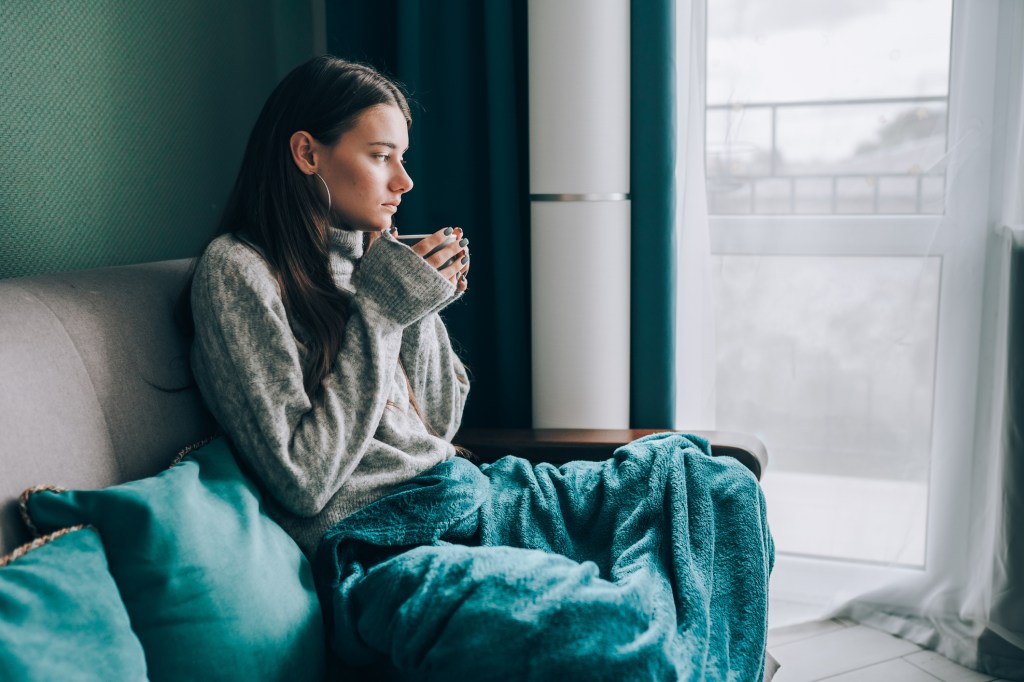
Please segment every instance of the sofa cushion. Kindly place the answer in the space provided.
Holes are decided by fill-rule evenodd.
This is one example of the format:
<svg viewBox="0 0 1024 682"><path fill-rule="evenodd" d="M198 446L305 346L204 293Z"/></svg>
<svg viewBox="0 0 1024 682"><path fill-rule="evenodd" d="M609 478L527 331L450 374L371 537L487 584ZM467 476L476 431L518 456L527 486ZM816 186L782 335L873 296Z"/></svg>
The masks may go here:
<svg viewBox="0 0 1024 682"><path fill-rule="evenodd" d="M265 514L257 488L242 472L224 439L216 439L156 476L100 490L32 491L25 499L27 515L36 528L45 531L79 523L93 524L100 532L113 575L145 653L151 680L321 680L325 657L322 621L309 564L293 540Z"/></svg>
<svg viewBox="0 0 1024 682"><path fill-rule="evenodd" d="M49 535L0 560L0 679L25 681L46 680L146 680L146 663L142 646L130 627L129 618L110 572L101 541L94 529L80 526Z"/></svg>

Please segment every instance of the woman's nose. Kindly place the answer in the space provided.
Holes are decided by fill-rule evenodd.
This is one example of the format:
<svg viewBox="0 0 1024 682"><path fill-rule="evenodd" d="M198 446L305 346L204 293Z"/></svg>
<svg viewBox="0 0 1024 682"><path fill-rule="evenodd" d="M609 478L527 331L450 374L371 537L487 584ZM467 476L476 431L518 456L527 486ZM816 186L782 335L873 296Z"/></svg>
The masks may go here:
<svg viewBox="0 0 1024 682"><path fill-rule="evenodd" d="M410 191L413 187L414 183L405 166L403 165L398 165L399 170L394 179L393 178L392 190L404 193Z"/></svg>

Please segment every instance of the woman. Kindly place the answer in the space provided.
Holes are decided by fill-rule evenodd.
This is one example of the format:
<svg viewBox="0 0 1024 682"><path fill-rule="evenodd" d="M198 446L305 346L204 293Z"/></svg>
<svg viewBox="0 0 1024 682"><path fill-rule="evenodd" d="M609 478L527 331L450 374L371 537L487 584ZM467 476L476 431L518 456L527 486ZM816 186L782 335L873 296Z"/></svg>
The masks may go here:
<svg viewBox="0 0 1024 682"><path fill-rule="evenodd" d="M411 117L407 101L398 87L371 68L324 56L297 67L271 94L253 129L216 238L199 259L190 291L194 328L192 366L204 400L253 473L270 494L273 514L310 557L327 527L395 486L457 453L450 441L458 428L470 384L438 313L467 289L468 244L459 228L441 230L409 248L392 237L393 216L413 183L403 166ZM432 255L425 255L445 241L452 242Z"/></svg>
<svg viewBox="0 0 1024 682"><path fill-rule="evenodd" d="M558 469L512 457L478 467L459 457L450 442L458 427L470 385L438 313L466 290L470 256L461 229L442 229L409 248L396 240L392 217L412 183L402 164L411 119L407 102L395 85L369 67L321 56L298 67L273 91L254 128L220 230L198 262L190 292L194 324L193 367L203 398L269 496L272 513L312 559L334 653L348 666L393 665L424 679L758 679L763 668L771 545L757 481L736 461L711 457L707 442L667 433L634 442L605 462L572 462Z"/></svg>

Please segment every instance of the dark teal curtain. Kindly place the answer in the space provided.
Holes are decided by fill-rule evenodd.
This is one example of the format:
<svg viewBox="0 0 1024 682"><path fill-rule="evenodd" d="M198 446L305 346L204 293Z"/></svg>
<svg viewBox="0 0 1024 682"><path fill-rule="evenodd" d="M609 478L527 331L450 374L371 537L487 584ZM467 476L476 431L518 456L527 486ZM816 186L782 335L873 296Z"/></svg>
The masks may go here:
<svg viewBox="0 0 1024 682"><path fill-rule="evenodd" d="M673 0L631 0L631 168L630 177L631 207L631 378L630 423L633 428L670 428L674 425L675 401L676 240L674 227L676 204L675 183L676 135L675 9Z"/></svg>
<svg viewBox="0 0 1024 682"><path fill-rule="evenodd" d="M1024 636L1024 531L1024 460L1024 244L1014 241L1010 258L1010 295L1007 313L1008 337L1005 420L1002 442L1005 451L1002 475L1003 487L1003 515L1001 529L1006 545L999 570L998 591L993 596L991 620L1006 630L1001 633L987 627L978 640L979 669L1005 678L1024 680L1024 648L1006 638L1006 634L1018 639Z"/></svg>
<svg viewBox="0 0 1024 682"><path fill-rule="evenodd" d="M472 263L467 294L442 313L455 343L471 372L473 386L464 418L464 426L517 428L531 426L529 264L526 0L470 2L459 0L326 0L327 51L338 56L372 64L405 84L412 97L414 121L407 161L415 188L404 200L396 221L403 232L430 232L445 226L461 226L470 241Z"/></svg>

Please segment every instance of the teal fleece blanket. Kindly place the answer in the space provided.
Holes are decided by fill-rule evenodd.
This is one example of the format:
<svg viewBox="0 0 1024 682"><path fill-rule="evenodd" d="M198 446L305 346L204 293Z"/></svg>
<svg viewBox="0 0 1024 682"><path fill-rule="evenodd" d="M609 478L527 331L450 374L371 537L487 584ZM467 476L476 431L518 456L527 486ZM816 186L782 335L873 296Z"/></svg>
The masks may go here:
<svg viewBox="0 0 1024 682"><path fill-rule="evenodd" d="M480 468L460 457L436 466L331 527L321 544L314 564L333 651L355 679L369 670L390 669L393 680L718 680L761 681L765 660L768 584L774 556L761 489L751 472L730 457L711 458L709 444L698 437L667 433L649 436L619 448L611 459L600 462L573 462L557 467L510 456Z"/></svg>

